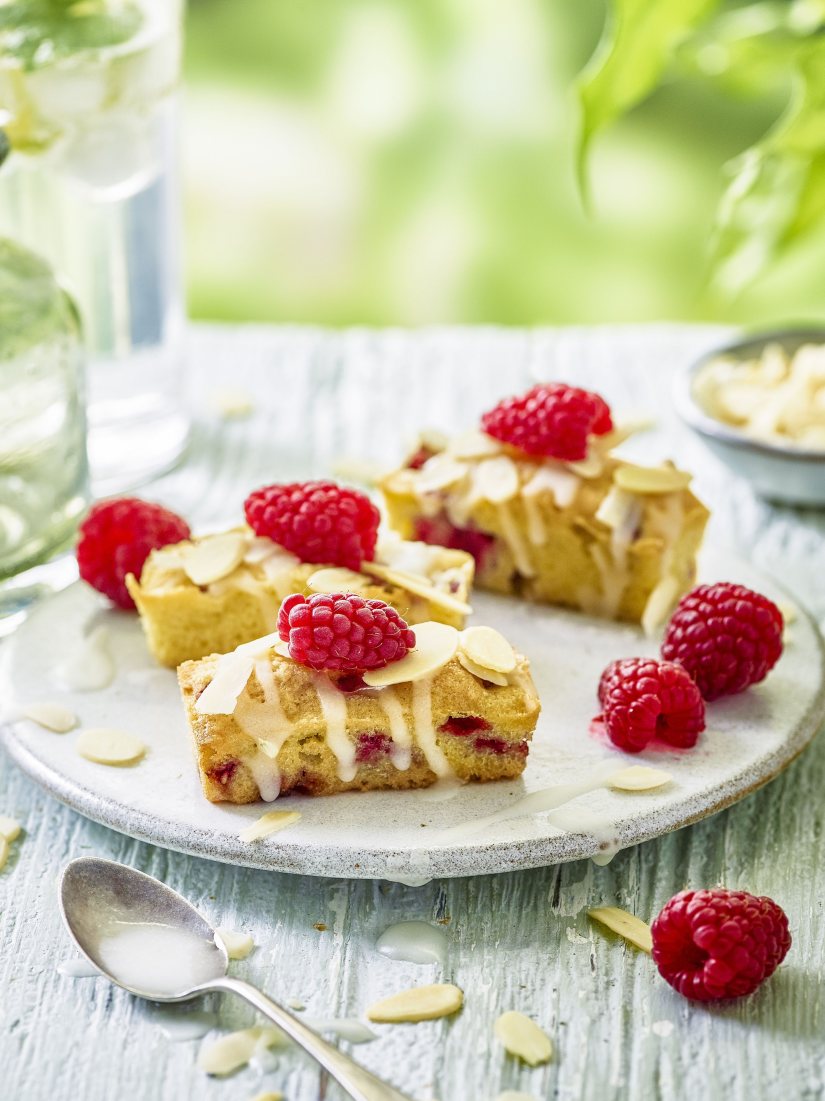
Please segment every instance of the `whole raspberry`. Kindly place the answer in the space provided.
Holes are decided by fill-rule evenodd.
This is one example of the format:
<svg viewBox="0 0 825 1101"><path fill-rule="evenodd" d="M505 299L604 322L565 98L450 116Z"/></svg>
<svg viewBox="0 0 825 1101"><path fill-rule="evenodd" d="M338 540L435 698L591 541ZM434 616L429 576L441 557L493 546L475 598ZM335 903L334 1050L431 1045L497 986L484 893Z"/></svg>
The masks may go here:
<svg viewBox="0 0 825 1101"><path fill-rule="evenodd" d="M778 607L768 598L741 585L729 583L699 586L681 599L666 629L661 652L667 660L679 662L692 676L706 700L740 692L763 679L776 663L782 652L783 617Z"/></svg>
<svg viewBox="0 0 825 1101"><path fill-rule="evenodd" d="M364 598L351 594L323 594L306 597L300 594L289 595L283 602L278 617L278 634L288 644L290 655L296 661L318 670L335 670L350 673L377 669L401 658L416 645L415 635L395 609L381 600Z"/></svg>
<svg viewBox="0 0 825 1101"><path fill-rule="evenodd" d="M756 897L746 892L716 889L681 892L668 901L652 925L653 957L661 974L670 985L687 998L704 1001L743 996L751 993L776 970L792 945L786 914L768 897Z"/></svg>
<svg viewBox="0 0 825 1101"><path fill-rule="evenodd" d="M530 454L570 461L584 459L587 453L588 438L591 434L602 435L611 430L613 426L609 407L601 397L589 391L559 383L549 383L535 386L524 395L505 399L482 416L482 427L487 434Z"/></svg>
<svg viewBox="0 0 825 1101"><path fill-rule="evenodd" d="M699 690L681 665L649 658L630 658L612 662L601 675L598 693L607 732L614 744L629 752L640 752L655 738L680 748L689 748L695 745L699 734L705 727L705 707Z"/></svg>
<svg viewBox="0 0 825 1101"><path fill-rule="evenodd" d="M126 497L102 502L94 505L80 526L76 554L81 578L122 608L132 610L135 606L125 584L125 576L131 572L139 579L144 564L151 551L190 538L190 529L182 518L159 505L132 498Z"/></svg>
<svg viewBox="0 0 825 1101"><path fill-rule="evenodd" d="M358 492L340 487L331 482L319 481L268 486L251 493L245 501L244 508L247 521L257 535L269 537L306 562L334 565L359 570L361 562L373 560L380 516L377 508L366 496Z"/></svg>

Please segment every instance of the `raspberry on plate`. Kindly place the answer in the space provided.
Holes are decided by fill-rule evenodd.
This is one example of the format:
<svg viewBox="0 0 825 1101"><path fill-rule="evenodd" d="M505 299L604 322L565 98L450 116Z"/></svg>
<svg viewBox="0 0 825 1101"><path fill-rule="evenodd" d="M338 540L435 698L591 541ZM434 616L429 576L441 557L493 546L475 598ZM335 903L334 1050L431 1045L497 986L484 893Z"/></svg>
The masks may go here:
<svg viewBox="0 0 825 1101"><path fill-rule="evenodd" d="M531 455L544 456L566 461L574 461L586 458L589 435L603 435L611 430L613 426L609 407L599 395L560 382L536 385L523 395L505 399L482 416L482 427L486 433Z"/></svg>
<svg viewBox="0 0 825 1101"><path fill-rule="evenodd" d="M600 679L598 694L607 733L614 744L629 752L641 752L654 738L679 748L689 748L695 745L700 732L705 729L705 711L704 702L696 685L681 665L649 658L629 658L616 661L607 666Z"/></svg>
<svg viewBox="0 0 825 1101"><path fill-rule="evenodd" d="M290 656L296 661L318 670L332 670L350 673L376 669L403 658L407 651L415 647L415 635L395 609L381 600L363 598L354 594L324 593L306 597L301 594L292 594L283 601L278 618L278 632L281 639L288 644Z"/></svg>
<svg viewBox="0 0 825 1101"><path fill-rule="evenodd" d="M126 587L125 578L129 573L139 578L144 564L151 551L190 538L190 529L186 522L176 514L158 505L135 498L126 497L101 502L93 506L80 526L76 554L81 578L123 609L133 609L135 604Z"/></svg>
<svg viewBox="0 0 825 1101"><path fill-rule="evenodd" d="M326 481L265 486L250 494L244 504L246 520L257 535L268 537L299 557L302 561L340 566L358 571L362 561L373 561L380 517L377 507L363 494Z"/></svg>
<svg viewBox="0 0 825 1101"><path fill-rule="evenodd" d="M751 685L762 681L778 660L782 652L783 617L778 607L766 597L742 585L723 582L696 587L680 601L666 629L661 651L663 658L680 663L693 678L706 701L740 692Z"/></svg>
<svg viewBox="0 0 825 1101"><path fill-rule="evenodd" d="M669 900L652 924L653 958L666 981L686 998L703 1001L744 996L751 993L777 969L791 947L791 937L785 912L769 898L754 896L746 892L716 888L711 890L683 891Z"/></svg>

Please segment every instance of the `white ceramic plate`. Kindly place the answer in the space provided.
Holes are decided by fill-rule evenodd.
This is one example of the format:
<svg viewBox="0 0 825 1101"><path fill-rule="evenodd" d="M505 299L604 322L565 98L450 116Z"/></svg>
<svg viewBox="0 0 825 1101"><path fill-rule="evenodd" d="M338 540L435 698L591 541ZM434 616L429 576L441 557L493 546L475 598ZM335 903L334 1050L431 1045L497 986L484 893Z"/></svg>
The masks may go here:
<svg viewBox="0 0 825 1101"><path fill-rule="evenodd" d="M92 819L128 835L166 847L231 863L302 874L423 881L431 877L479 874L558 863L645 841L714 813L769 781L800 753L816 731L825 713L825 664L821 639L810 617L798 610L782 660L762 685L708 707L708 729L691 752L648 751L638 756L620 754L587 732L597 708L595 693L600 672L611 659L657 650L636 629L499 597L476 593L474 621L494 624L530 657L543 709L524 776L519 781L465 786L446 799L433 792L356 793L323 798L287 797L281 808L301 810L301 821L280 833L252 844L241 841L237 833L268 808L262 804L240 807L210 805L200 792L174 673L156 666L147 652L137 616L107 609L102 598L78 583L39 606L4 648L2 699L11 700L12 716L28 703L59 702L75 711L84 726L114 726L137 733L150 747L145 759L133 767L115 768L89 762L75 753L76 732L58 736L25 719L6 722L0 730L6 749L21 768L55 797ZM555 785L585 782L604 769L606 759L617 765L646 764L670 771L674 780L662 789L629 795L601 788L585 792L558 811L495 821L463 835L444 835L443 829L483 818L515 803L524 794ZM60 688L55 670L78 645L84 632L100 622L108 625L117 673L112 685L98 692L72 693ZM703 560L703 580L735 579L787 602L777 586L738 561L714 553Z"/></svg>

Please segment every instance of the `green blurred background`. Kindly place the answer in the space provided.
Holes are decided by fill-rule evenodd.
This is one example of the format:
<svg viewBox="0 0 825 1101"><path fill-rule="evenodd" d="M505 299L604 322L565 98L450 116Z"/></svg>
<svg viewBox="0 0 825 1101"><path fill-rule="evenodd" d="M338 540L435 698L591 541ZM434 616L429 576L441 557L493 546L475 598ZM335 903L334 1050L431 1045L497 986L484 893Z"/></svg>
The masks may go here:
<svg viewBox="0 0 825 1101"><path fill-rule="evenodd" d="M727 181L724 164L753 143L781 112L790 92L780 79L745 79L711 48L596 141L591 166L593 212L585 215L574 186L573 162L577 117L571 83L597 43L606 14L601 0L188 0L184 149L189 303L192 315L203 318L378 325L458 322L515 324L674 320L721 320L756 325L795 320L825 320L825 232L818 232L788 252L735 298L723 293L708 280L707 249L718 201Z"/></svg>

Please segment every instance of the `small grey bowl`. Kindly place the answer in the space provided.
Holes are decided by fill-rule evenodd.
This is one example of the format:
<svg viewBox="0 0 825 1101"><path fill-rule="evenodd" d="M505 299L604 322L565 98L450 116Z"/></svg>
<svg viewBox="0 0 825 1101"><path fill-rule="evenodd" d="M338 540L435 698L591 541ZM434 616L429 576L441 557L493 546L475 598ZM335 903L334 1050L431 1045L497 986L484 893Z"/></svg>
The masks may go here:
<svg viewBox="0 0 825 1101"><path fill-rule="evenodd" d="M754 439L708 414L694 397L694 382L698 373L709 361L722 357L742 361L757 358L768 344L778 344L791 354L805 343L825 344L825 329L804 328L767 332L709 352L678 374L674 386L674 402L678 414L716 456L726 463L733 472L749 480L760 495L771 500L806 506L825 506L825 452L783 446Z"/></svg>

